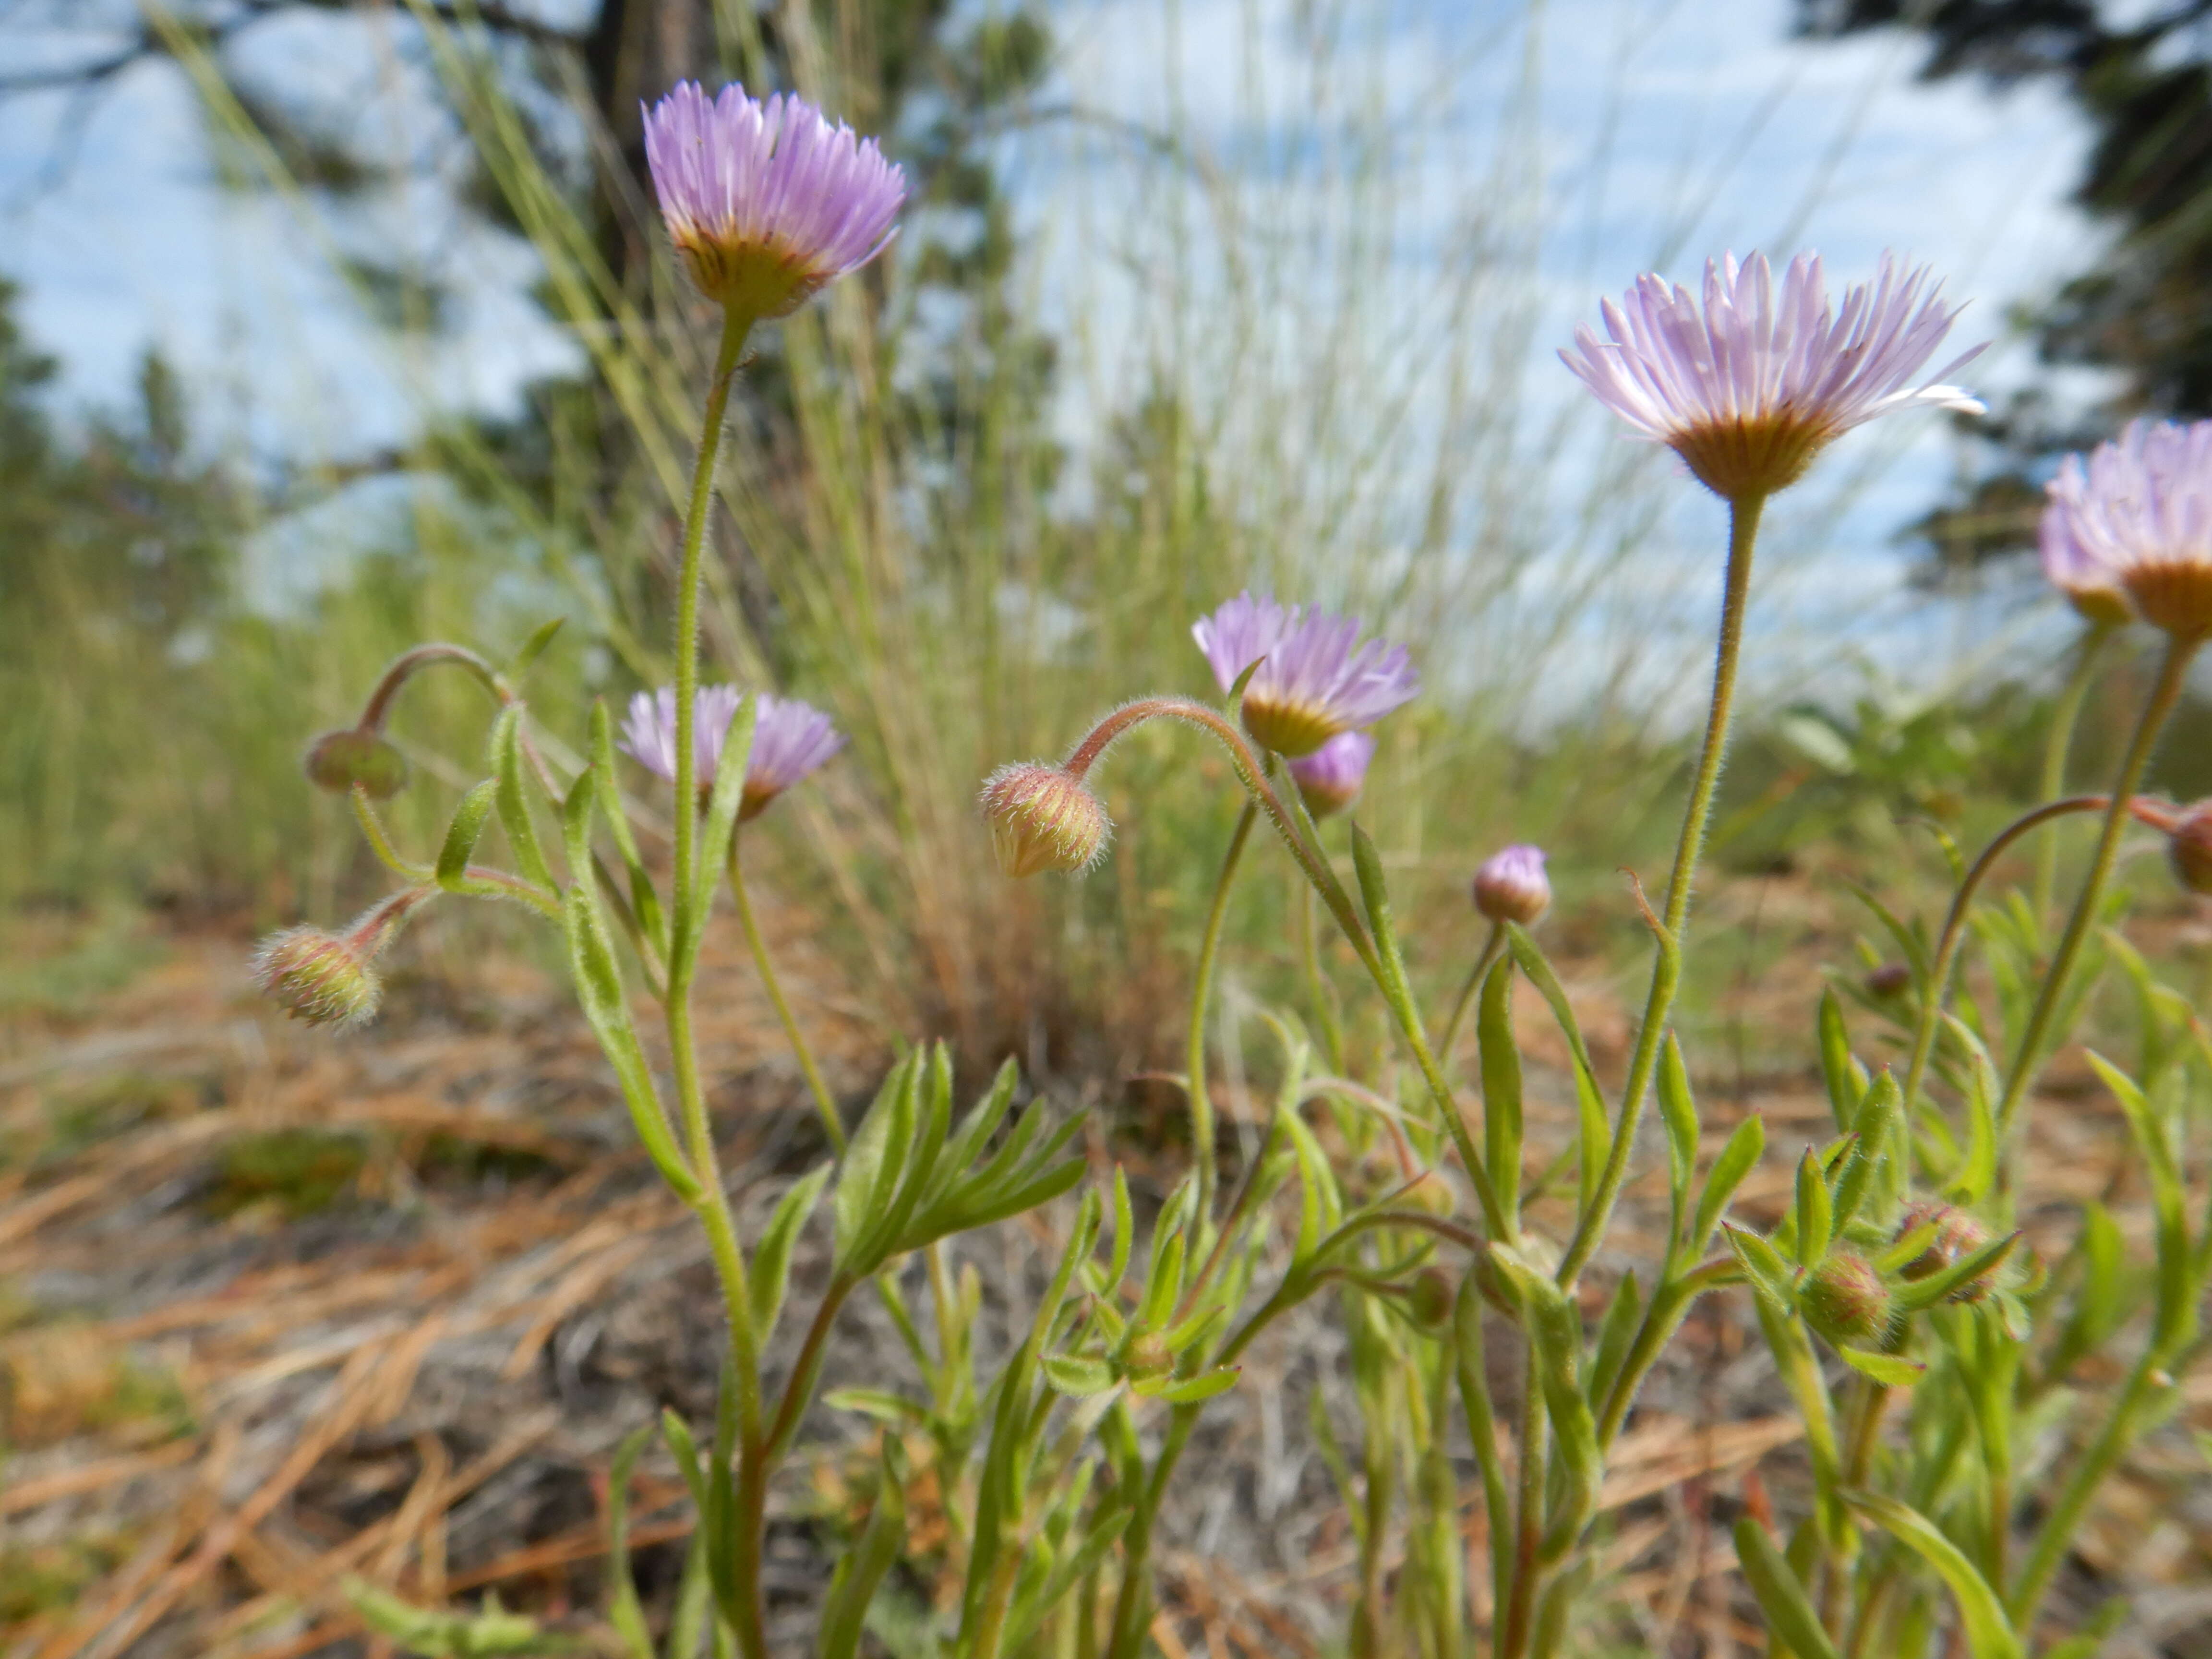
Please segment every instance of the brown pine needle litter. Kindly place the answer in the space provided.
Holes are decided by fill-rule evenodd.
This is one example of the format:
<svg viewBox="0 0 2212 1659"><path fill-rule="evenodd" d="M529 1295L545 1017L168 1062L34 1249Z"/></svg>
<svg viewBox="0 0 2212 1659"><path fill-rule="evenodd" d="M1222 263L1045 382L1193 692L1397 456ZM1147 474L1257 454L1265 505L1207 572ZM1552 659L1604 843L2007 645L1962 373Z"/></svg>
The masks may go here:
<svg viewBox="0 0 2212 1659"><path fill-rule="evenodd" d="M0 1644L21 1659L381 1654L340 1587L351 1574L422 1605L467 1607L485 1589L587 1642L601 1626L607 1467L615 1443L665 1405L702 1422L711 1409L719 1319L703 1245L641 1159L588 1032L555 980L495 954L457 978L402 986L384 1022L343 1040L287 1026L252 1000L239 939L224 931L151 931L145 970L86 1007L0 1009L0 1402L9 1451L0 1480ZM1309 1427L1310 1395L1343 1406L1342 1338L1321 1307L1284 1322L1202 1424L1192 1457L1209 1471L1169 1516L1157 1642L1164 1652L1304 1658L1340 1629L1360 1553ZM1737 1651L1750 1608L1729 1589L1727 1529L1749 1470L1781 1490L1802 1479L1800 1431L1734 1296L1702 1307L1610 1460L1600 1595L1664 1653ZM800 1081L745 965L717 939L699 999L718 1124L743 1224L756 1229L789 1181L823 1155ZM2148 1440L2086 1532L2075 1571L2085 1601L2129 1587L2145 1630L2185 1626L2212 1565L2212 1525L2181 1442ZM807 1644L829 1538L877 1430L822 1407L817 1463L779 1488L770 1541L771 1635L783 1651ZM2114 1182L2122 1127L2069 1061L2051 1082L2063 1107L2039 1113L2030 1222L2061 1249L2072 1204L2100 1196L2139 1235L2146 1196ZM1801 1147L1829 1133L1816 1079L1750 1073L1705 1084L1716 1104L1767 1114L1770 1162L1742 1189L1745 1208L1778 1213ZM869 1090L884 1056L789 920L803 1009L836 1088L849 1100ZM649 1607L665 1606L692 1523L688 1498L656 1449L632 1489L632 1559ZM984 1279L994 1340L1026 1321L1039 1250L1018 1222L962 1246ZM841 1319L828 1380L900 1387L899 1341L878 1305L856 1297ZM1749 1021L1805 1019L1838 939L1808 927L1805 951L1739 994ZM1602 1066L1620 1063L1629 1027L1601 962L1561 963ZM1530 1075L1530 1170L1572 1133L1565 1074L1540 1065ZM918 1468L909 1511L913 1583L945 1574L935 1470ZM1178 1156L1124 1145L1097 1112L1092 1155L1164 1187ZM794 1271L802 1285L823 1273L823 1240L809 1232ZM2212 1425L2212 1388L2187 1391L2183 1425ZM1486 1571L1480 1505L1469 1504L1468 1573ZM1529 1011L1526 1048L1550 1062L1551 1027ZM1621 1249L1664 1216L1629 1212Z"/></svg>

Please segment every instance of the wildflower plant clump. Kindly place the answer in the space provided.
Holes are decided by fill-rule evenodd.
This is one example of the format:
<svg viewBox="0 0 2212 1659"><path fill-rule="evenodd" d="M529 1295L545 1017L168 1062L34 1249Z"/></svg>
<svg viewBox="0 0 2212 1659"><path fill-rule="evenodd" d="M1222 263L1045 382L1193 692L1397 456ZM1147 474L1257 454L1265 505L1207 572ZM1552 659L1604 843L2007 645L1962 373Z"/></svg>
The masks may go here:
<svg viewBox="0 0 2212 1659"><path fill-rule="evenodd" d="M1565 362L1635 434L1669 446L1729 509L1714 677L1672 864L1647 927L1650 978L1624 1077L1602 1079L1535 930L1553 901L1546 852L1515 844L1464 867L1485 938L1442 1019L1422 1006L1376 846L1356 818L1382 728L1421 689L1411 653L1346 615L1243 592L1191 625L1222 701L1146 695L1105 713L1059 760L1008 763L980 784L979 816L1007 878L1079 875L1106 858L1114 830L1092 775L1136 726L1164 721L1219 752L1242 809L1212 861L1212 897L1188 972L1188 1170L1142 1225L1128 1179L1070 1152L1081 1120L1030 1100L1010 1062L962 1114L944 1047L906 1050L854 1122L825 1083L754 917L745 884L745 829L846 749L832 715L795 699L701 679L698 610L707 521L729 390L750 333L879 254L893 235L904 181L876 148L797 99L683 86L647 114L647 147L675 253L722 321L684 523L669 684L637 692L620 727L596 707L578 758L556 763L520 690L544 633L504 666L456 646L427 646L395 662L354 726L315 742L308 775L345 798L400 890L340 935L298 927L268 941L255 969L269 995L311 1022L349 1024L374 1011L376 958L415 908L448 896L519 903L560 933L578 997L651 1163L703 1228L720 1290L721 1399L713 1419L640 1425L613 1466L609 1650L645 1659L770 1652L763 1576L770 1498L820 1392L829 1333L854 1296L880 1298L915 1361L912 1382L834 1392L828 1403L878 1421L873 1493L821 1593L816 1651L851 1659L908 1547L908 1502L923 1456L957 1588L927 1610L915 1650L970 1659L1027 1652L1139 1659L1154 1638L1160 1526L1201 1419L1233 1407L1244 1356L1290 1310L1318 1301L1340 1320L1358 1417L1358 1456L1334 1456L1358 1553L1346 1651L1524 1659L1576 1651L1593 1613L1607 1467L1654 1367L1701 1297L1745 1296L1803 1422L1812 1480L1795 1513L1746 1512L1734 1541L1776 1652L1808 1659L2002 1659L2094 1649L2044 1616L2053 1579L2100 1483L2171 1403L2212 1267L2212 1242L2184 1200L2187 1101L2207 1080L2188 1012L2124 947L2100 938L2122 827L2153 823L2192 888L2212 882L2203 817L2136 793L2212 612L2212 443L2204 427L2136 428L2052 484L2047 568L2088 629L2074 680L2086 685L2106 637L2140 620L2167 636L2166 661L2105 794L2041 800L1968 865L1935 933L1882 911L1908 961L1856 1036L1833 994L1808 1014L1833 1132L1801 1151L1784 1213L1764 1231L1739 1221L1731 1203L1765 1149L1758 1116L1711 1136L1674 1021L1705 830L1728 744L1760 510L1851 427L1903 409L1974 406L1928 365L1956 320L1927 271L1891 261L1832 307L1818 259L1715 261L1699 295L1645 276ZM2034 1080L2109 961L2124 967L2144 1006L2142 1054L2093 1064L2126 1114L2157 1202L2154 1273L2138 1271L2112 1218L2092 1205L2063 1261L2036 1259L2016 1230L2021 1157ZM825 1157L744 1237L720 1172L691 1018L700 949L725 890L819 1114ZM1224 1144L1209 1089L1212 994L1239 874L1273 854L1295 882L1298 999L1267 1014L1279 1050L1272 1111L1253 1145ZM383 721L413 676L441 665L473 676L495 698L486 769L428 861L396 847L378 810L409 778ZM978 1360L979 1283L951 1266L947 1240L1058 1201L1048 1283L988 1376ZM688 1565L666 1627L657 1629L629 1577L623 1516L631 1472L656 1436L696 1507ZM1515 1013L1519 984L1557 1025L1577 1097L1576 1137L1547 1169L1532 1168ZM2008 851L2090 811L2104 829L2062 923L2043 864L2033 897L1986 891ZM1628 1264L1614 1212L1648 1139L1669 1213L1655 1258ZM2124 1378L2054 1437L2053 1410L2091 1356ZM671 826L659 845L624 808L625 753ZM827 1277L794 1297L793 1252L810 1227L827 1231ZM1386 1030L1395 1054L1358 1053L1345 1028L1355 1004ZM763 1357L786 1323L800 1333L791 1366L772 1377ZM907 1308L902 1268L927 1276L930 1314ZM658 1064L636 1023L641 1002L658 1006ZM495 817L507 862L477 857ZM2063 762L2075 697L2051 739Z"/></svg>

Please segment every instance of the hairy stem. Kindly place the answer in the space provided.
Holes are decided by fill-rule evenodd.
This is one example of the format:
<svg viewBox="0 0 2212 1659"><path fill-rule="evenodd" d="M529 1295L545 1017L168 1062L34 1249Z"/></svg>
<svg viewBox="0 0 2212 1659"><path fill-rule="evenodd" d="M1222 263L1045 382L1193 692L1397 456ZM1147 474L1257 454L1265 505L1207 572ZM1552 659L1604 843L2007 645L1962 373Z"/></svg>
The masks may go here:
<svg viewBox="0 0 2212 1659"><path fill-rule="evenodd" d="M1485 944L1455 999L1453 1009L1434 1047L1442 1064L1449 1067L1459 1032L1481 982L1504 944L1504 923L1493 921Z"/></svg>
<svg viewBox="0 0 2212 1659"><path fill-rule="evenodd" d="M758 975L801 1069L832 1147L842 1157L848 1139L835 1102L781 987L744 884L739 854L741 830L732 837L727 871L734 903Z"/></svg>
<svg viewBox="0 0 2212 1659"><path fill-rule="evenodd" d="M1764 496L1749 495L1730 503L1730 538L1713 682L1702 746L1676 849L1646 1006L1607 1159L1591 1202L1581 1217L1557 1275L1560 1285L1571 1287L1601 1240L1627 1172L1644 1102L1656 1065L1680 970L1680 957L1696 869L1728 742L1743 623Z"/></svg>
<svg viewBox="0 0 2212 1659"><path fill-rule="evenodd" d="M1322 969L1315 908L1315 894L1310 884L1301 883L1297 885L1302 963L1309 998L1321 1027L1331 1071L1341 1076L1346 1070L1344 1036L1334 1000L1334 993Z"/></svg>
<svg viewBox="0 0 2212 1659"><path fill-rule="evenodd" d="M2080 638L2074 666L2055 706L2045 745L2039 794L2044 801L2057 799L2064 787L2066 769L2079 717L2106 641L2114 630L2111 623L2094 622ZM2057 837L2048 837L2039 846L2031 891L2031 913L2039 931L2049 914L2054 896L2059 848Z"/></svg>
<svg viewBox="0 0 2212 1659"><path fill-rule="evenodd" d="M2038 1070L2051 1024L2090 928L2094 926L2115 862L2131 799L2140 784L2160 733L2180 696L2198 640L2178 637L2170 641L2159 675L2136 726L2117 777L2091 866L2021 1039L1996 1115L2001 1133L2009 1130Z"/></svg>

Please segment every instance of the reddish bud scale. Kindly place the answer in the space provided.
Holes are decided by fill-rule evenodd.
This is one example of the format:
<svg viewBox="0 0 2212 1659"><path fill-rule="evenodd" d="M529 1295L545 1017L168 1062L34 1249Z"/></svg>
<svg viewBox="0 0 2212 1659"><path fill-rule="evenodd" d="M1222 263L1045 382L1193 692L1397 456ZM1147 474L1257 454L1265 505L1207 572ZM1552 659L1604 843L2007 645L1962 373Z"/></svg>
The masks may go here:
<svg viewBox="0 0 2212 1659"><path fill-rule="evenodd" d="M1936 1232L1926 1249L1902 1268L1902 1276L1909 1280L1922 1280L1953 1266L1989 1243L1990 1236L1986 1227L1971 1215L1950 1205L1924 1200L1909 1206L1900 1219L1896 1236L1899 1240L1925 1226L1933 1225ZM1948 1299L1967 1304L1980 1300L1989 1293L1995 1270L1957 1287Z"/></svg>

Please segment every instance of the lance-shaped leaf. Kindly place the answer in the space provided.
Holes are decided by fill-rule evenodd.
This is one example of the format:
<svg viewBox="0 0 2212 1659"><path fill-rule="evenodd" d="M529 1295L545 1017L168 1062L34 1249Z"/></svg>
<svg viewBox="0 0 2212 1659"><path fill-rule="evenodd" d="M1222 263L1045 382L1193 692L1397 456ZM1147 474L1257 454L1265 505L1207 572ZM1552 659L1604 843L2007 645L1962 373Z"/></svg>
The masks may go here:
<svg viewBox="0 0 2212 1659"><path fill-rule="evenodd" d="M1832 1237L1834 1204L1816 1151L1808 1146L1802 1156L1796 1176L1796 1200L1792 1214L1796 1236L1796 1251L1800 1265L1810 1269L1826 1256Z"/></svg>
<svg viewBox="0 0 2212 1659"><path fill-rule="evenodd" d="M1512 960L1544 998L1571 1049L1577 1098L1579 1194L1582 1211L1588 1212L1610 1153L1612 1130L1587 1046L1565 993L1547 957L1522 927L1509 922L1505 932Z"/></svg>
<svg viewBox="0 0 2212 1659"><path fill-rule="evenodd" d="M538 840L525 790L520 751L521 705L509 704L495 723L490 741L496 808L518 868L525 878L550 891L557 886Z"/></svg>
<svg viewBox="0 0 2212 1659"><path fill-rule="evenodd" d="M726 729L696 855L699 861L695 872L677 872L674 879L690 881L692 896L690 933L680 944L681 964L672 964L672 978L689 981L704 936L704 923L726 864L739 811L755 730L757 698L749 693L741 697ZM676 811L690 810L690 803L676 803Z"/></svg>
<svg viewBox="0 0 2212 1659"><path fill-rule="evenodd" d="M507 678L518 681L539 659L564 625L565 617L556 617L542 623L532 632L510 660L507 672Z"/></svg>
<svg viewBox="0 0 2212 1659"><path fill-rule="evenodd" d="M1478 1013L1478 1039L1484 1103L1485 1156L1510 1224L1517 1218L1523 1128L1522 1075L1511 1023L1511 988L1514 968L1510 957L1503 957L1492 967L1481 988Z"/></svg>
<svg viewBox="0 0 2212 1659"><path fill-rule="evenodd" d="M1833 1233L1840 1234L1855 1221L1884 1159L1892 1155L1893 1131L1901 1105L1901 1090L1887 1069L1868 1085L1852 1121L1852 1143L1835 1182L1832 1224Z"/></svg>
<svg viewBox="0 0 2212 1659"><path fill-rule="evenodd" d="M1692 1091L1679 1042L1671 1030L1664 1041L1657 1083L1658 1104L1668 1145L1670 1188L1675 1207L1675 1226L1679 1230L1682 1216L1687 1212L1700 1136L1700 1127Z"/></svg>
<svg viewBox="0 0 2212 1659"><path fill-rule="evenodd" d="M1900 1312L1913 1312L1935 1305L1961 1286L1994 1270L2019 1241L2020 1234L2014 1233L1991 1241L1974 1251L1921 1279L1907 1279L1895 1288L1895 1303Z"/></svg>
<svg viewBox="0 0 2212 1659"><path fill-rule="evenodd" d="M1819 1007L1818 1030L1821 1068L1833 1118L1838 1130L1850 1130L1864 1090L1863 1076L1850 1053L1848 1031L1843 1011L1832 988L1824 990Z"/></svg>
<svg viewBox="0 0 2212 1659"><path fill-rule="evenodd" d="M1731 1134L1709 1174L1697 1208L1688 1243L1692 1253L1704 1250L1738 1186L1757 1164L1764 1151L1764 1121L1755 1115L1746 1117Z"/></svg>
<svg viewBox="0 0 2212 1659"><path fill-rule="evenodd" d="M1968 1061L1966 1100L1969 1139L1966 1158L1948 1184L1948 1194L1955 1203L1970 1205L1980 1202L1993 1190L1997 1178L1999 1133L1996 1112L2001 1092L1996 1071L1985 1046L1973 1032L1954 1016L1943 1016L1943 1030L1966 1054Z"/></svg>
<svg viewBox="0 0 2212 1659"><path fill-rule="evenodd" d="M909 1054L893 1066L848 1145L840 1169L834 1201L836 1256L840 1272L865 1276L881 1264L882 1250L870 1247L883 1231L883 1223L901 1185L909 1176L908 1159L915 1137L921 1062L919 1054Z"/></svg>
<svg viewBox="0 0 2212 1659"><path fill-rule="evenodd" d="M668 946L665 917L649 872L646 868L622 801L617 780L611 720L603 701L595 700L592 709L590 732L592 765L590 771L594 799L605 819L629 879L631 908L654 951L665 960ZM571 877L578 875L583 867L571 853Z"/></svg>
<svg viewBox="0 0 2212 1659"><path fill-rule="evenodd" d="M1772 1631L1798 1659L1839 1659L1795 1570L1756 1518L1747 1514L1735 1522L1735 1535L1739 1565Z"/></svg>
<svg viewBox="0 0 2212 1659"><path fill-rule="evenodd" d="M1836 1350L1857 1371L1887 1387L1912 1387L1921 1381L1928 1368L1923 1364L1901 1356L1840 1346Z"/></svg>
<svg viewBox="0 0 2212 1659"><path fill-rule="evenodd" d="M819 1659L854 1659L859 1646L866 1611L885 1575L897 1560L906 1544L905 1456L896 1435L884 1436L876 1499L858 1544L836 1569L825 1601L817 1650Z"/></svg>
<svg viewBox="0 0 2212 1659"><path fill-rule="evenodd" d="M1528 1265L1516 1252L1493 1244L1491 1255L1521 1302L1526 1329L1534 1349L1537 1373L1555 1437L1558 1478L1539 1553L1547 1561L1559 1559L1577 1540L1594 1511L1603 1474L1593 1413L1580 1384L1582 1330L1579 1315L1551 1276Z"/></svg>
<svg viewBox="0 0 2212 1659"><path fill-rule="evenodd" d="M1894 1498L1869 1492L1846 1492L1844 1500L1922 1557L1949 1586L1958 1604L1972 1659L2022 1659L2024 1650L1997 1594L1963 1552L1924 1516Z"/></svg>
<svg viewBox="0 0 2212 1659"><path fill-rule="evenodd" d="M798 1238L832 1172L831 1165L823 1164L797 1182L779 1203L747 1266L748 1296L758 1341L765 1345L773 1334L787 1291L793 1253Z"/></svg>
<svg viewBox="0 0 2212 1659"><path fill-rule="evenodd" d="M687 1203L696 1201L702 1189L679 1148L666 1121L647 1062L633 1026L619 973L590 882L573 882L562 896L562 913L572 977L580 1004L616 1075L640 1141L665 1182Z"/></svg>
<svg viewBox="0 0 2212 1659"><path fill-rule="evenodd" d="M468 891L466 870L492 807L497 784L489 778L475 786L464 796L450 822L434 871L438 884L450 891Z"/></svg>

